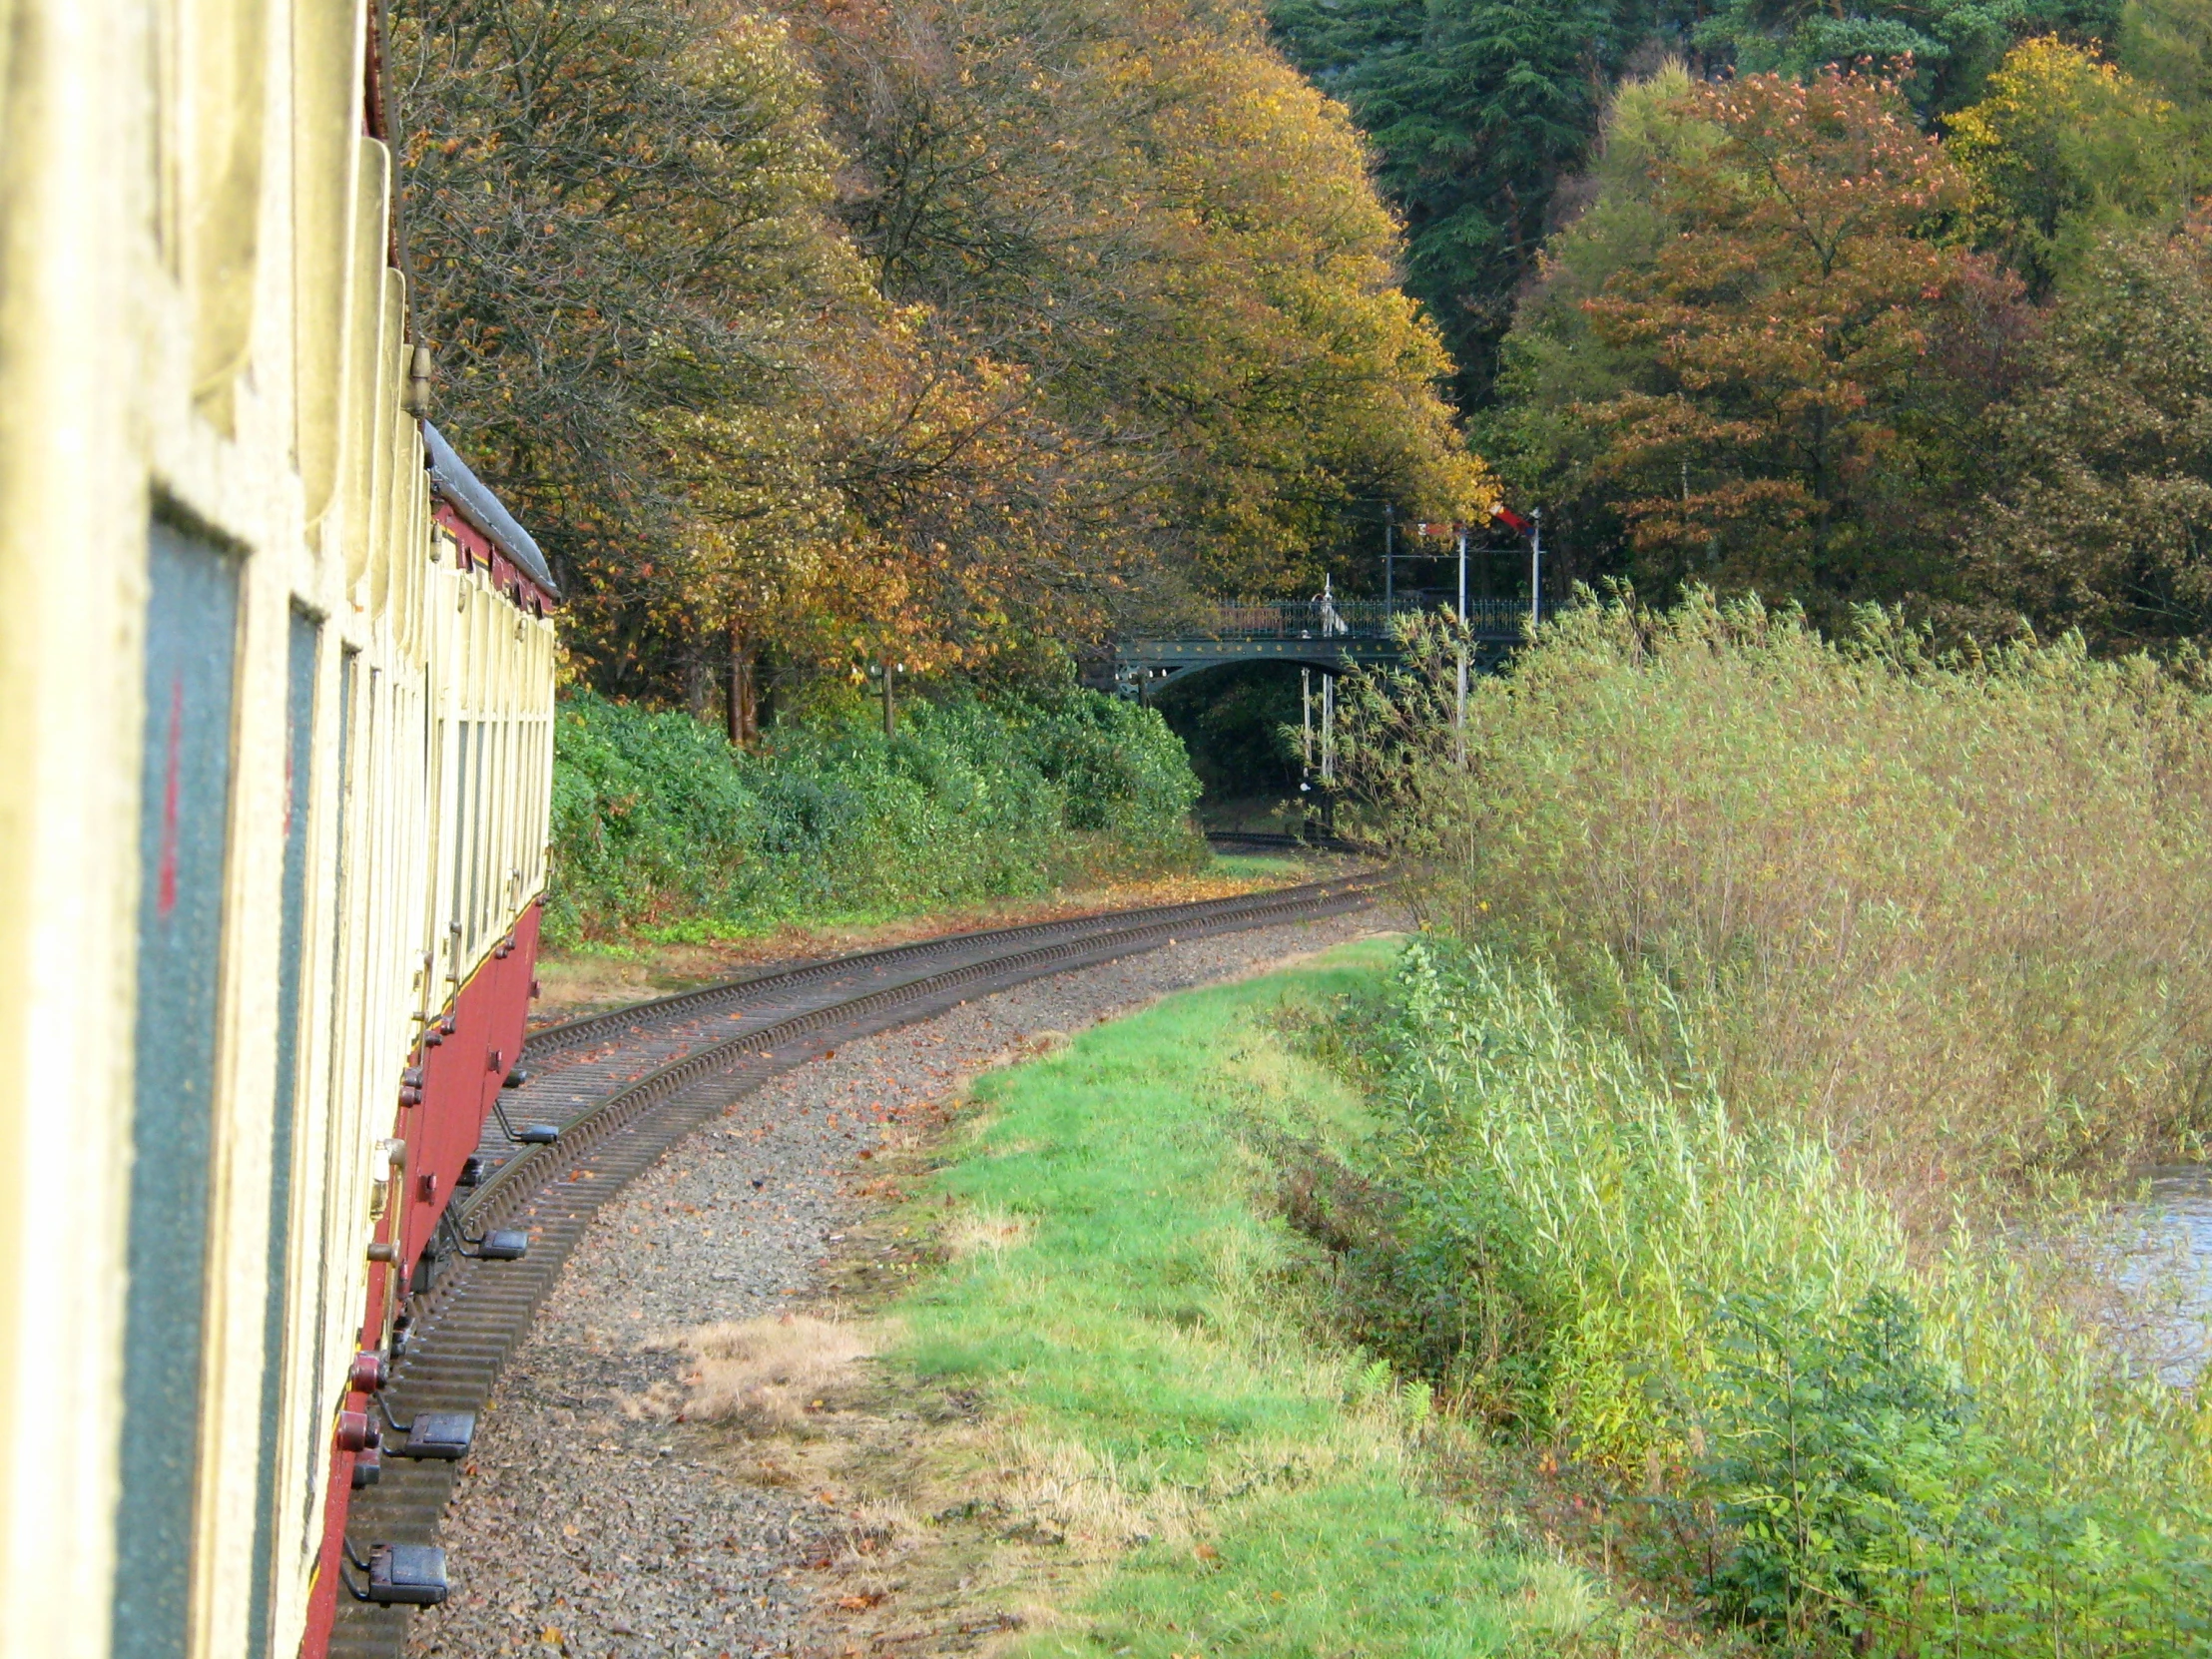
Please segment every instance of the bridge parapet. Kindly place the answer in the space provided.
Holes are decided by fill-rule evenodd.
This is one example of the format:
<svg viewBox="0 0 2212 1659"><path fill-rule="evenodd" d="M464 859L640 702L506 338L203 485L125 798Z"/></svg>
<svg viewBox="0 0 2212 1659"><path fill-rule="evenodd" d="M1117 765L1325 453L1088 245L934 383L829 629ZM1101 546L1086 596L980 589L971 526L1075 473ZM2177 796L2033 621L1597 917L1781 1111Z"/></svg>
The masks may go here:
<svg viewBox="0 0 2212 1659"><path fill-rule="evenodd" d="M1311 601L1230 601L1208 608L1184 628L1161 633L1164 638L1228 641L1237 640L1391 639L1398 623L1436 612L1438 607L1422 601L1340 600L1329 598ZM1470 599L1468 608L1473 631L1478 637L1518 640L1528 611L1525 602L1509 599Z"/></svg>
<svg viewBox="0 0 2212 1659"><path fill-rule="evenodd" d="M1186 623L1151 635L1116 640L1113 666L1118 687L1132 694L1194 671L1238 662L1277 661L1306 665L1332 675L1358 667L1386 665L1398 661L1397 624L1439 610L1426 601L1342 600L1326 597L1308 601L1230 601L1196 612ZM1525 601L1471 598L1467 609L1479 663L1488 663L1520 640L1528 612Z"/></svg>

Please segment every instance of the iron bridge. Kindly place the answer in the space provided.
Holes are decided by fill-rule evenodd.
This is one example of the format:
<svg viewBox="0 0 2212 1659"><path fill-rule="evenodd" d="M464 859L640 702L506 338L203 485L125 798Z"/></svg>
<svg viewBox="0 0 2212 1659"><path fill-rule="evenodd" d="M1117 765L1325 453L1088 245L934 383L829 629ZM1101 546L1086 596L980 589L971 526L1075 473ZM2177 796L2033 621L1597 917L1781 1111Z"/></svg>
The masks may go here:
<svg viewBox="0 0 2212 1659"><path fill-rule="evenodd" d="M1280 662L1310 667L1332 676L1358 668L1390 666L1401 659L1395 625L1441 608L1425 600L1339 600L1329 596L1313 601L1232 602L1211 606L1175 632L1116 640L1113 665L1116 688L1124 695L1143 696L1169 682L1206 669L1247 662ZM1486 667L1521 641L1529 614L1526 600L1482 597L1467 602L1478 666Z"/></svg>

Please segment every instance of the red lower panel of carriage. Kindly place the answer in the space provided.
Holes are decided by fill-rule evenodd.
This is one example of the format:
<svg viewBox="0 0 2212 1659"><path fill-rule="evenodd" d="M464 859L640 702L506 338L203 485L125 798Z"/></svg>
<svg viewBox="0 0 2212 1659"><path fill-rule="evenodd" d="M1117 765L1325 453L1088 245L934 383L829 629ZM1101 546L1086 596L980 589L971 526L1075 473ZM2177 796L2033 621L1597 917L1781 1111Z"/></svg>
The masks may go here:
<svg viewBox="0 0 2212 1659"><path fill-rule="evenodd" d="M417 1262L454 1195L465 1161L475 1152L500 1090L521 1055L537 957L542 901L526 906L511 932L472 975L408 1061L390 1136L405 1149L394 1162L383 1219L377 1224L359 1344L364 1354L382 1349L391 1299L403 1308L408 1289L408 1266ZM341 1573L355 1459L348 1413L376 1413L372 1395L353 1386L341 1397L334 1417L325 1528L301 1651L303 1659L324 1659L343 1588ZM363 1557L379 1539L357 1538L352 1545Z"/></svg>

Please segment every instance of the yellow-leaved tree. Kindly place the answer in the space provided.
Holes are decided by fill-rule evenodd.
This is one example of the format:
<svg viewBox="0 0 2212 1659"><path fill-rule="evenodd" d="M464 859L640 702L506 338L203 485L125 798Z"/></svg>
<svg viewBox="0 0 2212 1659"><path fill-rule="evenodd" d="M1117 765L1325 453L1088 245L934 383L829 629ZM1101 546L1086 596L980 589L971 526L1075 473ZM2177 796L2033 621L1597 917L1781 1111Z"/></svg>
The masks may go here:
<svg viewBox="0 0 2212 1659"><path fill-rule="evenodd" d="M2173 104L2088 50L2049 36L2018 44L1989 79L1983 99L1948 120L1947 154L1969 179L1973 193L1968 217L1979 241L2021 275L2034 298L2045 297L2103 235L2178 222L2207 180Z"/></svg>
<svg viewBox="0 0 2212 1659"><path fill-rule="evenodd" d="M580 674L605 691L722 704L735 738L752 736L764 672L839 673L885 658L931 668L979 664L1043 635L1076 645L1198 590L1280 592L1317 587L1351 515L1388 499L1408 516L1473 516L1495 498L1437 391L1449 368L1435 329L1398 287L1399 239L1346 115L1281 61L1252 14L1205 0L909 0L766 18L731 0L403 0L394 32L420 319L446 366L441 416L552 548L572 597L568 635Z"/></svg>

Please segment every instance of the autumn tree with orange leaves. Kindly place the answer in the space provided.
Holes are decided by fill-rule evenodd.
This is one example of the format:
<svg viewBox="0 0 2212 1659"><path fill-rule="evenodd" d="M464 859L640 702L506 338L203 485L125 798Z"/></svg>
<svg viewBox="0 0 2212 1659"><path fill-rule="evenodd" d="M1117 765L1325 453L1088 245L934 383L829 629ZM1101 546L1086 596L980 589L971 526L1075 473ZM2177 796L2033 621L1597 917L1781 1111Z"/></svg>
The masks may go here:
<svg viewBox="0 0 2212 1659"><path fill-rule="evenodd" d="M1636 382L1576 410L1600 436L1592 471L1618 516L1639 577L1655 591L1685 578L1803 600L1819 613L1856 599L1941 591L1948 579L1941 542L1944 514L1971 494L1980 427L2024 327L2019 282L1949 237L1968 200L1965 181L1933 137L1919 130L1897 85L1881 78L1828 71L1803 84L1770 75L1686 87L1682 120L1709 125L1717 141L1653 149L1649 200L1665 226L1648 257L1623 265L1582 304L1598 342L1644 367Z"/></svg>
<svg viewBox="0 0 2212 1659"><path fill-rule="evenodd" d="M439 417L542 534L571 593L565 636L577 676L605 692L721 706L735 739L754 735L763 676L780 663L797 679L855 674L874 661L965 671L1033 657L1036 641L1093 642L1134 612L1171 610L1205 589L1310 592L1356 508L1443 518L1481 509L1494 495L1437 390L1450 369L1435 329L1398 287L1399 241L1348 121L1274 53L1253 17L1193 0L888 0L768 13L740 0L404 0L393 33L415 314L443 361Z"/></svg>

